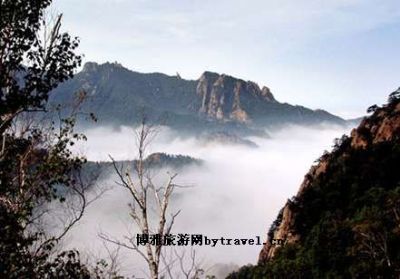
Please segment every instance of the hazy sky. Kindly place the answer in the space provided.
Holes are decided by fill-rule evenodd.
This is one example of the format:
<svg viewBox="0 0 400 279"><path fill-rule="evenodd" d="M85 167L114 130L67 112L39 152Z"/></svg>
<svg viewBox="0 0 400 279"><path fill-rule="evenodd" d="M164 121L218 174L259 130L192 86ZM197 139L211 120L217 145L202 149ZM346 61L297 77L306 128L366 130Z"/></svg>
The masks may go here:
<svg viewBox="0 0 400 279"><path fill-rule="evenodd" d="M396 0L200 0L55 0L55 10L64 13L64 26L67 31L81 38L81 52L85 54L85 61L110 62L116 61L133 70L144 72L162 72L173 75L178 71L183 78L196 79L206 70L225 73L268 86L279 101L303 105L313 108L323 108L345 117L360 116L370 104L385 102L387 95L399 86L398 65L400 54L400 2Z"/></svg>

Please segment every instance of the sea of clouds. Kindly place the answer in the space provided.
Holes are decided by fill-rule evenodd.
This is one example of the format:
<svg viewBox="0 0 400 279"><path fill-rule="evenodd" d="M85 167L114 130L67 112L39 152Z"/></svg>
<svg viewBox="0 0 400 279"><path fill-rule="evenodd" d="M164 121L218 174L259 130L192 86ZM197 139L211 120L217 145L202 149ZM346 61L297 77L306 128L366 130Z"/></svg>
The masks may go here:
<svg viewBox="0 0 400 279"><path fill-rule="evenodd" d="M253 238L259 235L264 242L268 229L287 199L295 195L305 175L311 166L325 150L330 150L335 139L350 131L350 127L342 127L321 125L314 127L288 126L268 132L271 136L267 138L253 137L246 138L256 143L260 147L256 148L221 143L205 144L203 140L192 137L183 138L173 131L162 126L148 148L147 153L160 152L187 155L201 159L205 162L202 167L194 166L185 168L179 171L176 182L189 188L177 188L171 204L171 212L182 210L176 221L174 228L175 233L203 234L209 237L244 238ZM89 207L79 225L74 228L67 239L66 246L86 251L89 258L95 256L100 258L106 255L103 241L97 236L102 233L114 238L123 240L125 236L137 232L129 215L128 205L132 200L127 191L115 183L118 179L114 173L110 173L106 178L98 182L99 186L109 190ZM134 159L137 155L137 147L134 128L122 127L118 129L99 127L85 132L89 140L76 148L75 152L83 154L91 161L110 161L109 155L118 160ZM210 273L227 272L238 266L256 263L262 246L224 246L196 248L198 259ZM124 274L145 274L145 261L132 251L121 249L120 254L121 269ZM168 170L164 169L154 173L154 179L157 184L163 184L168 177ZM109 250L116 247L108 243Z"/></svg>

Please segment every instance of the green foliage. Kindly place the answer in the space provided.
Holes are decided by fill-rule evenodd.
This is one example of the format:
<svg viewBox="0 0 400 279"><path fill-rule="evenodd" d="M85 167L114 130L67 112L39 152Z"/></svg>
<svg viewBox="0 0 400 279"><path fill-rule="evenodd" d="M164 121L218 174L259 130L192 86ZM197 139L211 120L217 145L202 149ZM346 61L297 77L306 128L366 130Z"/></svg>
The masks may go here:
<svg viewBox="0 0 400 279"><path fill-rule="evenodd" d="M371 106L367 109L367 113L373 113L377 110L379 109L379 105L378 107L376 104Z"/></svg>
<svg viewBox="0 0 400 279"><path fill-rule="evenodd" d="M181 155L173 155L165 153L157 152L158 153L153 153L146 157L144 164L147 169L152 169L152 170L164 168L168 168L176 170L179 170L185 167L192 166L201 166L203 162L199 159L194 158L189 156ZM94 162L90 161L85 163L82 169L84 174L88 175L92 174L103 175L108 175L109 173L114 171L114 166L112 162ZM129 166L134 169L137 162L136 160L131 161L116 161L116 163L119 167L122 166L126 167Z"/></svg>
<svg viewBox="0 0 400 279"><path fill-rule="evenodd" d="M74 54L79 42L66 33L61 33L61 16L57 17L56 21L45 37L39 34L44 25L44 11L53 2L49 0L5 0L0 2L0 278L88 278L92 277L87 268L82 264L77 251L68 251L57 254L56 250L59 239L53 238L46 239L42 231L34 229L36 220L35 210L45 203L57 199L62 202L66 199L60 192L60 187L73 187L77 182L76 174L86 159L74 156L69 149L77 140L85 139L84 136L73 132L75 122L73 118L60 118L58 130L53 123L41 122L36 126L32 112L45 111L49 93L61 83L72 78L75 69L80 65L81 56Z"/></svg>
<svg viewBox="0 0 400 279"><path fill-rule="evenodd" d="M44 15L44 10L51 4L51 0L6 0L0 2L0 44L1 48L0 79L1 90L0 95L0 130L1 134L6 130L15 116L23 111L42 110L47 100L49 92L55 88L60 83L72 77L74 70L80 65L81 57L75 54L75 50L78 45L78 40L70 37L68 33L60 33L61 16L59 17L48 37L44 39L38 31L43 27Z"/></svg>
<svg viewBox="0 0 400 279"><path fill-rule="evenodd" d="M275 220L272 224L268 232L268 239L273 239L274 237L273 232L274 234L275 229L278 228L281 223L283 215L283 207L278 214L277 218Z"/></svg>
<svg viewBox="0 0 400 279"><path fill-rule="evenodd" d="M400 101L400 88L390 94L388 100L389 103L394 103L398 101L399 99Z"/></svg>
<svg viewBox="0 0 400 279"><path fill-rule="evenodd" d="M36 275L38 278L61 279L77 278L82 279L88 279L92 278L90 271L86 267L80 260L79 252L75 251L65 251L56 256L54 260L45 262L43 265L39 265L37 270L35 270Z"/></svg>

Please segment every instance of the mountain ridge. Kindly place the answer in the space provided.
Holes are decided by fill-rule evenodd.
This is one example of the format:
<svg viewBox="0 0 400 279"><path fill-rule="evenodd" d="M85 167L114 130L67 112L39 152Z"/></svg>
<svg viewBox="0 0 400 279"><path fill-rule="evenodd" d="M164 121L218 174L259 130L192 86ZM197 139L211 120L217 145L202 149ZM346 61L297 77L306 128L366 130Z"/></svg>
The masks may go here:
<svg viewBox="0 0 400 279"><path fill-rule="evenodd" d="M179 75L171 76L160 73L141 73L130 70L117 63L108 63L100 64L93 62L88 62L78 74L71 80L63 84L51 94L51 102L65 104L71 103L73 99L73 92L86 91L87 100L83 105L83 110L95 113L101 124L124 125L131 125L137 122L140 115L143 111L157 119L163 118L168 119L168 126L183 130L204 129L217 130L241 130L245 131L289 123L302 124L314 124L324 122L339 124L347 123L342 119L323 110L312 110L302 106L278 102L268 87L259 85L252 81L247 81L228 75L205 71L198 80L184 80Z"/></svg>

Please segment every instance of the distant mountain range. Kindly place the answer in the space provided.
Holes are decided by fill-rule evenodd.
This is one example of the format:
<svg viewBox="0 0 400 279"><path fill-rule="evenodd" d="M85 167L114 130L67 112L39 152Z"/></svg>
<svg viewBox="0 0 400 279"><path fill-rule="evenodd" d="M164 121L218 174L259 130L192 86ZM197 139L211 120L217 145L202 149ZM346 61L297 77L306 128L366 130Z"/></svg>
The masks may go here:
<svg viewBox="0 0 400 279"><path fill-rule="evenodd" d="M95 114L101 125L131 125L137 123L143 113L173 128L183 131L247 131L251 130L255 131L261 127L266 127L290 123L301 124L316 124L324 122L339 124L346 124L345 120L322 110L312 110L305 107L278 102L267 87L260 88L256 83L235 78L228 75L206 72L197 80L186 80L178 76L170 76L159 73L140 73L129 70L116 63L99 64L91 62L85 64L82 71L71 80L64 83L53 92L50 101L54 103L68 104L73 102L75 92L85 91L87 95L87 100L81 109L87 112L91 112Z"/></svg>
<svg viewBox="0 0 400 279"><path fill-rule="evenodd" d="M200 159L194 158L189 156L177 154L177 155L159 152L148 155L144 161L144 166L146 170L170 169L174 171L181 171L187 167L199 167L203 166L204 162ZM105 179L108 175L116 173L113 162L107 161L93 162L95 161L88 161L84 166L83 171L84 175L90 178L93 176ZM115 161L116 166L119 168L135 170L136 160L126 160L122 161Z"/></svg>

